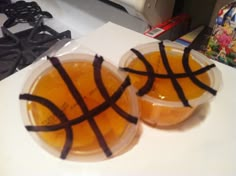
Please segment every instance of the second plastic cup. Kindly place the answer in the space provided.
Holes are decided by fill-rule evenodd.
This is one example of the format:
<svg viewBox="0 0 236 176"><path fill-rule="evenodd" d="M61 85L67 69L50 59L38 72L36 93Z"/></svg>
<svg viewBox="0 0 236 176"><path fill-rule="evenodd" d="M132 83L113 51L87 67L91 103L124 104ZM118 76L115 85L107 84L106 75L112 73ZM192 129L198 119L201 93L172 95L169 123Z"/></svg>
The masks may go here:
<svg viewBox="0 0 236 176"><path fill-rule="evenodd" d="M132 84L135 88L138 96L142 120L147 123L153 126L169 126L177 124L188 118L199 105L206 103L215 96L221 84L221 76L220 72L210 60L197 51L186 49L179 45L169 42L162 43L155 42L137 46L124 54L119 64L121 69L129 74Z"/></svg>

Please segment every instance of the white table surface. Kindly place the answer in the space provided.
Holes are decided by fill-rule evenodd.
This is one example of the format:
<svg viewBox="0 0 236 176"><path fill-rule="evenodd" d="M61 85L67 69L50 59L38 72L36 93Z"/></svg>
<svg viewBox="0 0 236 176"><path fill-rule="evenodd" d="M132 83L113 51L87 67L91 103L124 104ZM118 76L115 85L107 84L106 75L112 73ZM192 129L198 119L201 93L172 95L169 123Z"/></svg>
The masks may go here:
<svg viewBox="0 0 236 176"><path fill-rule="evenodd" d="M40 176L54 175L63 176L96 176L125 175L129 176L136 175L155 175L162 176L189 175L193 176L206 175L218 176L222 175L227 176L236 176L236 127L235 109L236 101L236 70L228 66L216 62L217 67L221 70L224 84L221 90L212 102L206 105L187 121L173 129L165 130L152 128L142 123L142 132L136 145L129 151L119 156L109 160L91 163L75 162L61 160L49 154L36 144L24 127L21 117L18 97L26 78L35 66L34 64L0 82L0 176L7 176L25 175ZM117 65L122 54L129 49L136 45L152 41L154 40L130 30L111 23L107 23L90 34L76 42L108 58L110 62Z"/></svg>

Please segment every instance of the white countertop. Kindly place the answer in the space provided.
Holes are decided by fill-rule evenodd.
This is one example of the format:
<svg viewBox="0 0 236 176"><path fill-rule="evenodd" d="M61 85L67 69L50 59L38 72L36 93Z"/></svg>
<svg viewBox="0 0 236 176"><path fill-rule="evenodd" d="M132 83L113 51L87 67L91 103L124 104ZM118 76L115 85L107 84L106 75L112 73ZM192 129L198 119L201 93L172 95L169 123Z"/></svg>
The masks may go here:
<svg viewBox="0 0 236 176"><path fill-rule="evenodd" d="M116 176L125 175L129 176L138 175L150 175L167 176L186 175L197 176L201 175L218 176L236 176L236 169L235 165L236 161L236 122L234 106L236 105L236 85L235 83L236 73L235 69L220 63L216 63L217 67L221 70L224 84L221 90L212 102L194 114L194 116L182 124L175 128L167 130L159 129L155 129L143 124L141 135L136 145L129 151L119 156L109 160L93 163L73 162L61 160L49 154L36 144L25 129L21 117L18 97L27 76L36 65L32 65L9 77L0 82L0 176L7 176L29 175L36 176L50 176L54 175L63 176L84 176ZM75 42L84 46L108 58L110 62L117 65L120 57L127 50L136 45L152 41L154 40L112 23L108 23L93 32L89 35Z"/></svg>

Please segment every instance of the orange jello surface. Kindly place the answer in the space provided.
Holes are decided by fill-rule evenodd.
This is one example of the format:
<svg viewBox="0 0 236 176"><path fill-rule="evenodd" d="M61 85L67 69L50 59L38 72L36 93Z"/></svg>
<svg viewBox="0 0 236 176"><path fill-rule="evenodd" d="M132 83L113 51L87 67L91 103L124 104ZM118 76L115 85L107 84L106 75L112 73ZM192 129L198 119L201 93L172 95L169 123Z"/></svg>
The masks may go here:
<svg viewBox="0 0 236 176"><path fill-rule="evenodd" d="M170 101L180 101L180 100L172 83L170 78L157 78L156 76L152 89L146 94L154 98ZM177 78L178 83L180 84L187 99L190 100L198 97L202 95L205 91L192 82L188 76L182 78ZM145 55L146 60L151 64L153 68L155 73L167 75L167 72L161 59L160 52L152 52ZM166 47L167 57L168 57L168 61L172 70L176 74L185 73L182 62L182 53L168 54L168 50L171 48ZM148 76L146 75L140 75L129 73L131 80L132 84L135 88L140 89L144 85L147 80ZM127 66L134 70L140 71L147 72L144 64L137 57ZM200 64L194 60L190 56L189 63L190 67L193 72L198 70L202 68ZM210 80L208 74L204 73L205 74L200 74L196 76L197 79L204 83L208 85L210 84Z"/></svg>
<svg viewBox="0 0 236 176"><path fill-rule="evenodd" d="M46 98L51 101L57 106L61 108L69 120L77 118L83 115L81 108L75 101L68 89L65 83L55 68L49 69L37 79L31 87L30 94L37 95ZM101 104L105 101L100 93L94 80L94 72L92 63L87 61L72 61L63 63L63 67L67 72L78 90L82 96L89 111ZM118 114L110 107L93 118L96 123L108 145L111 146L121 137L129 123ZM87 152L99 149L99 144L94 132L91 128L87 120L86 120L78 124L72 125L73 135L73 143L71 152ZM31 118L32 124L36 126L45 125L51 125L60 123L57 117L46 107L38 103L29 101L27 105L28 112ZM61 150L65 142L65 132L63 128L62 130L46 132L39 132L40 137L49 145ZM118 89L122 82L115 74L103 66L101 70L103 82L110 96ZM124 111L130 113L131 107L129 93L126 89L116 104Z"/></svg>
<svg viewBox="0 0 236 176"><path fill-rule="evenodd" d="M194 111L195 107L187 107L183 105L173 84L170 78L165 78L155 77L151 90L145 94L152 98L153 101L147 99L142 97L139 98L139 102L141 111L141 118L146 122L152 125L157 126L168 126L176 124L184 120L189 117L192 112ZM175 78L182 89L187 100L195 99L201 96L205 91L197 85L193 83L189 76L183 76L185 77ZM182 61L183 52L173 52L171 47L167 47L165 48L170 68L174 74L186 74ZM164 65L159 51L155 51L144 55L145 59L150 63L153 68L155 74L168 75L167 71ZM129 75L131 79L132 85L138 90L144 86L149 76L144 74L142 75L138 74L129 72ZM136 71L139 71L143 73L148 72L143 62L139 58L134 58L126 67ZM189 61L189 65L193 73L194 72L202 68L202 66L190 56ZM195 75L197 79L207 85L210 85L210 79L208 73L203 73L198 75ZM180 105L177 107L172 106L168 106L165 102L166 101L180 102ZM163 103L156 103L155 100L163 100Z"/></svg>

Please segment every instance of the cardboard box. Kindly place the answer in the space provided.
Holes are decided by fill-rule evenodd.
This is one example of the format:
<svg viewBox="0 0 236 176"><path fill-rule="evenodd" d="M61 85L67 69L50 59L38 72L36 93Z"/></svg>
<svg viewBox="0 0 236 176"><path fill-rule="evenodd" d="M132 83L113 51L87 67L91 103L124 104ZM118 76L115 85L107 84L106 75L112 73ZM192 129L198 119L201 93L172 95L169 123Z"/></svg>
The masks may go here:
<svg viewBox="0 0 236 176"><path fill-rule="evenodd" d="M181 14L168 20L149 29L144 32L144 35L161 40L174 40L178 38L183 35L189 31L190 21L190 16L187 14Z"/></svg>

